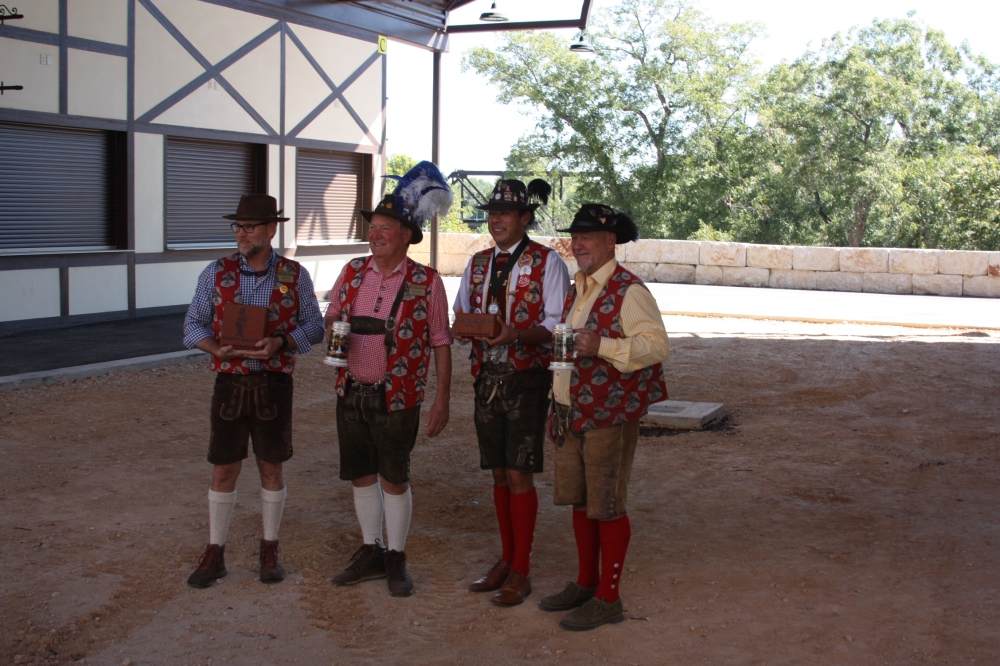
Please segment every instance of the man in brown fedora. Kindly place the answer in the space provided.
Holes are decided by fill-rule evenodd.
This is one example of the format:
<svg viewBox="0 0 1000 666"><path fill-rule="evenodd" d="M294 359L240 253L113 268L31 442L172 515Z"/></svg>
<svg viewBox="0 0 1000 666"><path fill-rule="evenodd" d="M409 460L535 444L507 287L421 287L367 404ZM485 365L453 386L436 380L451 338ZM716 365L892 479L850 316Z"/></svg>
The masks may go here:
<svg viewBox="0 0 1000 666"><path fill-rule="evenodd" d="M258 194L242 196L235 215L228 215L239 252L212 262L201 274L184 322L184 345L212 354L212 369L217 373L211 405L211 429L208 460L214 466L209 498L209 543L196 570L189 577L188 584L202 589L227 574L224 559L226 537L237 494L236 483L251 440L261 480L263 535L260 545L260 581L268 584L282 581L285 573L279 562L278 535L286 494L281 465L292 456L291 421L295 354L308 352L312 344L323 339L323 324L311 278L300 264L277 254L271 245L278 223L288 220L277 211L274 197ZM222 344L223 314L228 302L267 309L260 320L266 320L264 336L248 350ZM247 319L245 308L240 310L241 318Z"/></svg>
<svg viewBox="0 0 1000 666"><path fill-rule="evenodd" d="M534 221L535 211L546 200L552 188L539 178L526 185L521 180L503 179L498 181L487 203L478 207L488 212L488 228L496 246L475 254L466 267L454 306L455 313L493 314L499 319L500 333L494 338L474 339L470 356L475 385L474 415L482 469L491 471L495 506L502 550L500 557L486 575L468 586L472 592L496 592L490 600L499 606L519 605L530 592L530 558L538 509L538 498L532 477L543 470L544 429L548 405L552 327L560 321L565 294L569 286L567 269L557 252L530 239L525 232Z"/></svg>
<svg viewBox="0 0 1000 666"><path fill-rule="evenodd" d="M438 383L426 422L426 435L433 438L443 430L449 419L452 335L449 326L446 291L438 272L407 257L409 247L422 241L422 223L434 214L445 215L454 195L434 164L423 160L401 178L394 192L385 196L373 211L361 211L369 223L368 238L371 256L355 258L346 265L334 285L325 319L331 327L334 321L349 322L348 368L340 368L336 380L336 412L341 479L351 482L355 509L363 541L345 569L331 580L338 587L386 577L390 596L408 597L414 588L406 567L405 545L412 512L410 456L417 438L421 409L432 357ZM387 540L382 540L383 516Z"/></svg>

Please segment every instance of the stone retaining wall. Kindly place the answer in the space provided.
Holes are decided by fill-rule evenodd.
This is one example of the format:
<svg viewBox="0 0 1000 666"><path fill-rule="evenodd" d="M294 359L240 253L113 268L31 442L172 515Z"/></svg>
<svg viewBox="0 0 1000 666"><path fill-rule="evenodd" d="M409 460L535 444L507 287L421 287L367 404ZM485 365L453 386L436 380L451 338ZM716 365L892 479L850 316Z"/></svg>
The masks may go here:
<svg viewBox="0 0 1000 666"><path fill-rule="evenodd" d="M677 240L640 240L617 248L617 260L645 280L651 282L906 294L1000 298L1000 252L866 248L811 247ZM491 246L491 237L485 234L440 234L439 267L444 275L461 275L472 254ZM574 272L576 267L570 251L568 238L534 237L538 241L556 249ZM428 260L429 236L410 254L418 260Z"/></svg>

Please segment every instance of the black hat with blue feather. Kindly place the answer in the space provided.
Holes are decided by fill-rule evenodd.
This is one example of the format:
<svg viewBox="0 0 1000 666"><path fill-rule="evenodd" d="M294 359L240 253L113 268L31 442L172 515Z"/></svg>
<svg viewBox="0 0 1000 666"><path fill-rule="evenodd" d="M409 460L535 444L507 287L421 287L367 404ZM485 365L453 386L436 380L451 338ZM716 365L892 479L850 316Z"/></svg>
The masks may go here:
<svg viewBox="0 0 1000 666"><path fill-rule="evenodd" d="M447 214L454 200L453 192L436 165L429 161L421 161L402 176L386 175L385 178L397 181L397 185L391 194L386 194L373 211L361 211L364 218L371 223L373 215L382 215L396 220L413 231L409 244L413 245L422 242L422 225L435 215L443 217Z"/></svg>

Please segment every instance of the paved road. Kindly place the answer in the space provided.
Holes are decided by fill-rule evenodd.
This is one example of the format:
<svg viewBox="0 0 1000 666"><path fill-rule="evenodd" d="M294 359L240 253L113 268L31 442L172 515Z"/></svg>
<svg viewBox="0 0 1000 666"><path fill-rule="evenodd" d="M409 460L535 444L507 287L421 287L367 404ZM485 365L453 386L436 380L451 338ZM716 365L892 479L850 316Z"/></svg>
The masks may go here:
<svg viewBox="0 0 1000 666"><path fill-rule="evenodd" d="M674 284L649 284L650 291L655 296L663 314L677 315L718 316L803 321L901 325L906 326L1000 329L1000 299L880 294ZM458 290L460 277L445 277L444 281L452 303Z"/></svg>

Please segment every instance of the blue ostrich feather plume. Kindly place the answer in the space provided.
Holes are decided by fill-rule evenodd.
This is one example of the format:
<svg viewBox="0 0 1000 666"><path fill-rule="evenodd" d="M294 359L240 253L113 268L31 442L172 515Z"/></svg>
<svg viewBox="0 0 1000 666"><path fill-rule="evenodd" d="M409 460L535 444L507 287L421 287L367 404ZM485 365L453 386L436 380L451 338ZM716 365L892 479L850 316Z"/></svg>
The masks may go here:
<svg viewBox="0 0 1000 666"><path fill-rule="evenodd" d="M421 225L436 214L443 217L448 213L454 198L453 192L436 165L429 161L421 161L402 176L387 175L385 178L398 181L393 193L397 206L412 222Z"/></svg>

